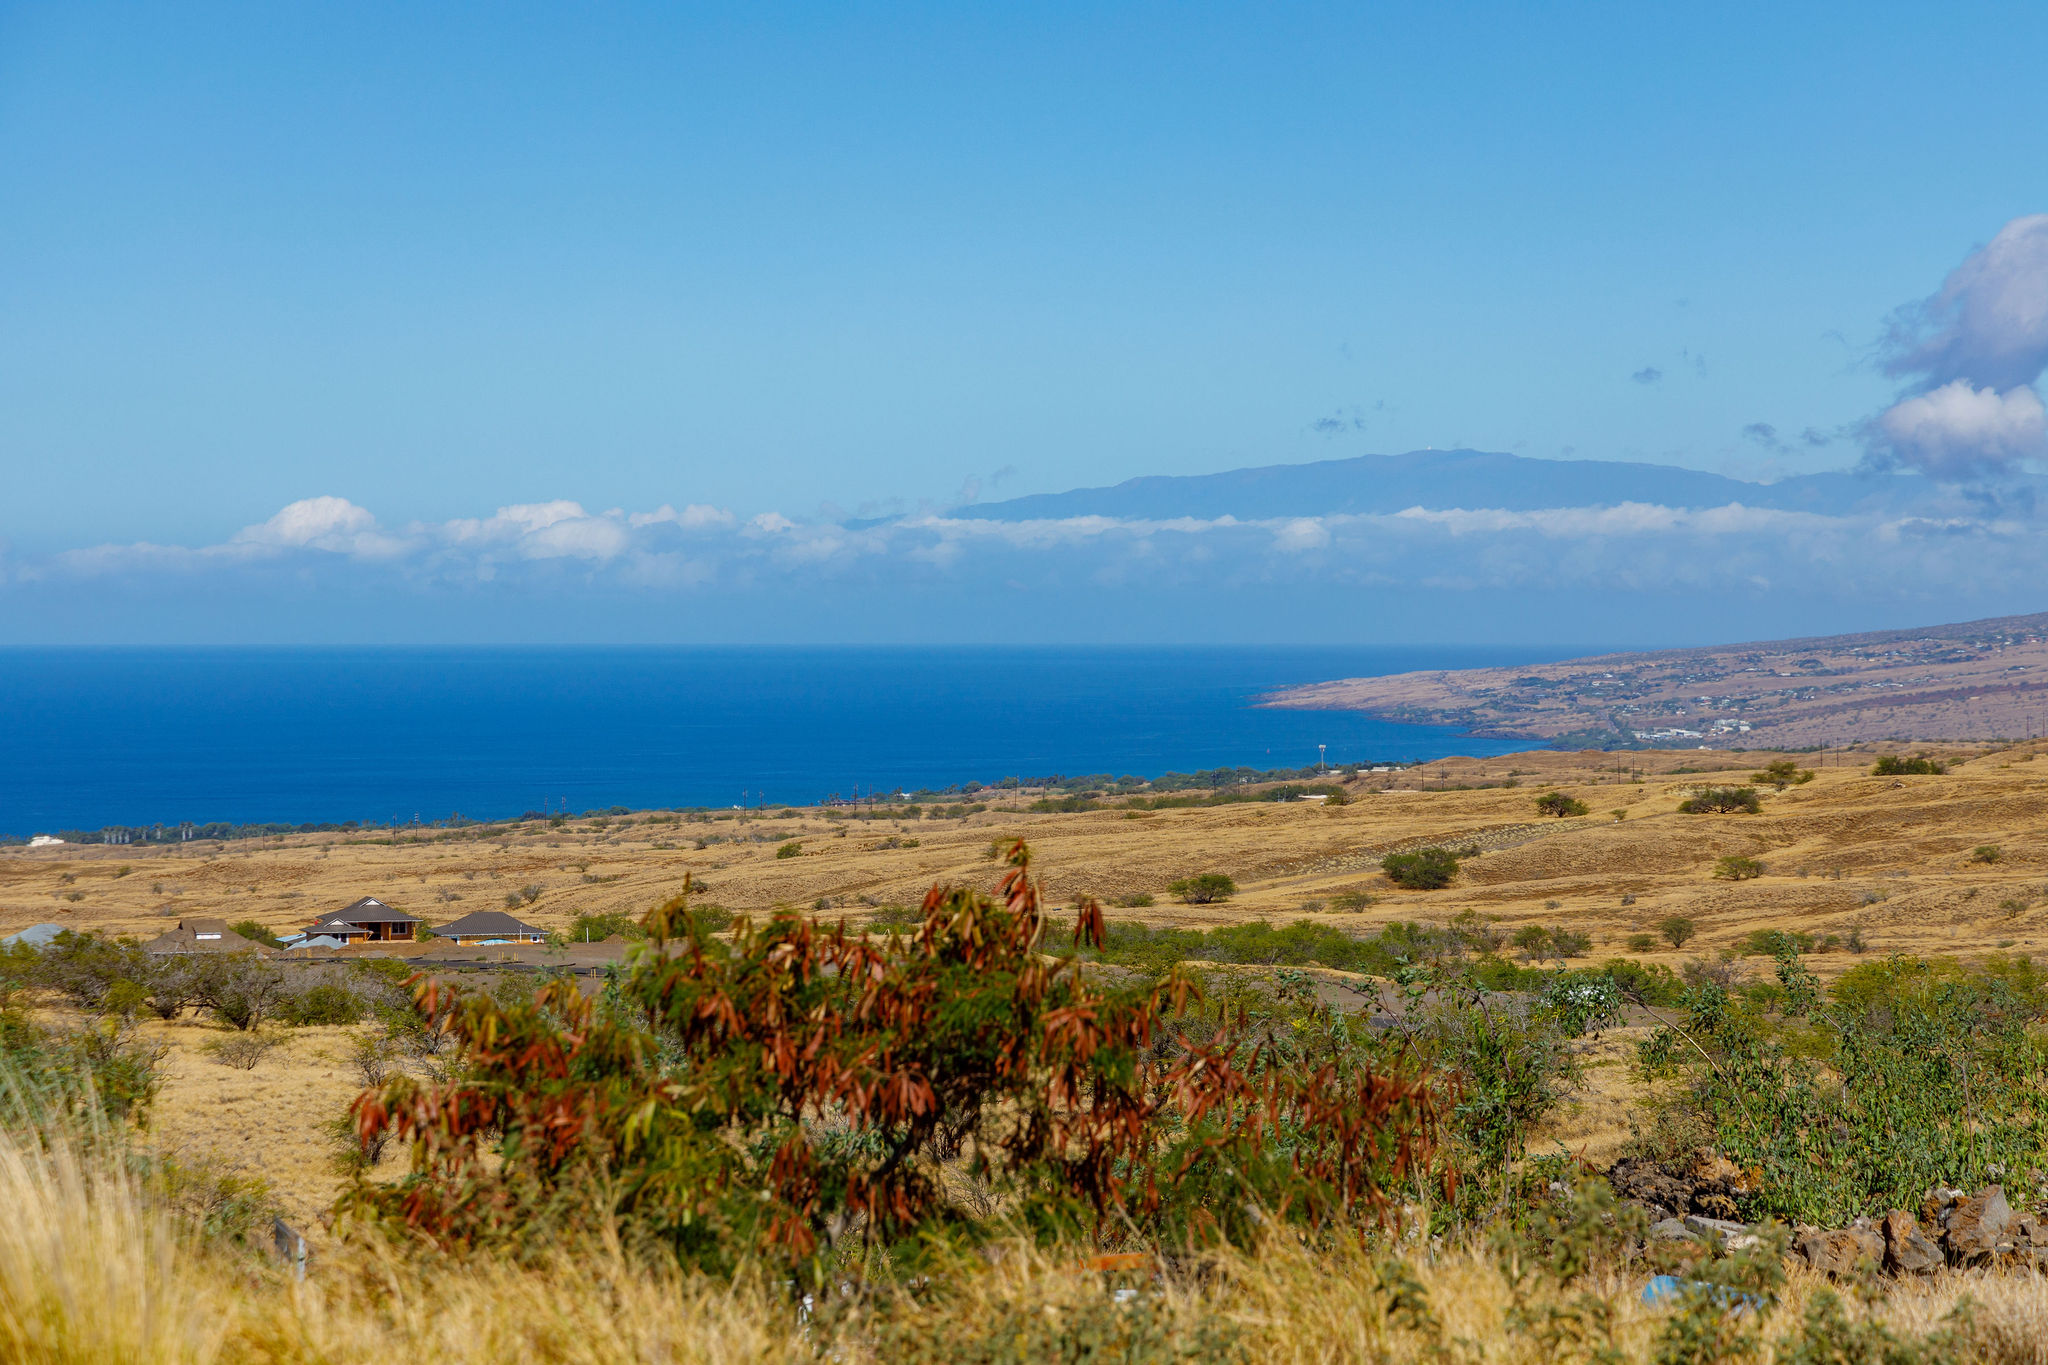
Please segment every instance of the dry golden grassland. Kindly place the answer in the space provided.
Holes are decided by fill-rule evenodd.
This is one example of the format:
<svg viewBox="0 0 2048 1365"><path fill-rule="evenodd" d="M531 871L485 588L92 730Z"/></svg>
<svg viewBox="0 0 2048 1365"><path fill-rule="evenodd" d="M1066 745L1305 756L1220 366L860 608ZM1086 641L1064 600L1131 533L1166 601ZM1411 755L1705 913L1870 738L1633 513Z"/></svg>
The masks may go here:
<svg viewBox="0 0 2048 1365"><path fill-rule="evenodd" d="M2048 950L2048 756L2028 746L1933 751L1953 765L1945 776L1869 777L1874 748L1766 800L1762 815L1688 816L1675 809L1696 784L1737 781L1776 754L1535 752L1483 760L1455 759L1351 782L1346 806L1258 803L1149 812L1027 813L1028 793L961 820L827 819L824 811L721 813L702 821L660 813L507 830L352 838L324 835L167 848L77 847L11 852L0 860L0 934L42 921L148 938L188 915L256 920L283 932L367 894L436 922L504 905L506 893L540 888L520 916L557 930L581 913L641 912L694 874L710 901L741 911L830 901L826 915L860 917L874 904L915 903L934 881L992 881L991 841L1028 837L1054 904L1088 893L1109 901L1150 893L1153 906L1108 912L1158 925L1205 927L1257 919L1280 925L1308 915L1364 934L1393 919L1440 922L1464 911L1590 933L1593 961L1622 955L1671 964L1733 948L1758 927L1843 935L1859 926L1872 951L1977 957ZM322 1130L359 1087L346 1063L346 1029L301 1029L253 1071L228 1069L201 1051L223 1028L190 1015L146 1030L171 1049L152 1139L174 1151L268 1179L291 1215L309 1228L340 1186ZM1593 1160L1610 1158L1627 1135L1632 1095L1625 1030L1595 1043L1587 1089L1541 1135ZM1387 851L1433 844L1485 849L1447 890L1413 893L1390 887L1377 864ZM1165 891L1169 881L1206 870L1229 873L1243 889L1225 904L1179 905ZM1682 950L1629 951L1627 939L1673 914L1696 920L1699 937ZM1552 785L1585 801L1590 815L1559 820L1536 816L1533 799ZM1761 859L1766 875L1739 883L1713 879L1714 859L1730 853ZM1367 890L1378 902L1354 914L1326 908L1344 890ZM1825 978L1860 960L1841 950L1809 959ZM775 856L789 839L802 843L800 857ZM1996 863L1976 860L1982 845L1998 847Z"/></svg>
<svg viewBox="0 0 2048 1365"><path fill-rule="evenodd" d="M1025 813L1026 796L961 820L827 820L823 811L720 813L702 823L660 812L487 834L315 835L162 848L85 846L10 852L0 859L0 934L41 922L150 938L186 915L255 920L283 932L368 894L434 922L505 905L505 895L535 886L539 897L515 912L543 928L563 928L579 913L641 912L694 874L708 901L739 911L830 903L857 918L869 904L916 903L933 881L991 881L990 841L1019 835L1031 840L1051 898L1155 896L1153 907L1111 912L1155 924L1206 927L1258 918L1281 925L1345 889L1372 891L1379 903L1339 922L1363 928L1394 919L1438 921L1464 911L1590 931L1598 958L1620 953L1627 935L1675 913L1698 921L1699 939L1684 950L1631 955L1674 963L1703 949L1730 947L1759 926L1839 933L1860 924L1877 951L1972 954L2048 947L2048 745L1930 751L1955 761L1947 776L1870 778L1871 748L1766 801L1762 815L1682 816L1676 805L1696 784L1730 784L1777 754L1531 752L1484 760L1452 759L1347 784L1354 798L1344 807L1263 803L1143 812ZM1406 893L1388 885L1377 864L1385 852L1433 844L1487 849L1448 890ZM1164 889L1173 879L1204 871L1228 872L1243 889L1226 904L1178 906ZM1531 798L1553 785L1586 801L1592 814L1560 820L1538 817ZM1712 878L1714 860L1730 853L1762 859L1767 875L1737 884ZM1443 789L1504 780L1514 772L1517 788ZM1977 846L1997 845L1997 863L1972 861ZM774 856L787 840L801 841L801 857Z"/></svg>
<svg viewBox="0 0 2048 1365"><path fill-rule="evenodd" d="M1593 962L1619 954L1670 964L1732 948L1758 927L1865 936L1872 951L1980 956L2048 948L2048 761L2034 746L1945 750L1946 776L1871 778L1868 751L1766 800L1761 815L1687 816L1675 808L1696 784L1736 782L1775 754L1533 754L1440 763L1351 782L1346 806L1259 803L1150 812L1027 813L1028 793L961 820L830 819L820 810L695 819L663 813L476 832L351 839L328 835L174 848L57 848L0 857L0 933L43 921L148 938L186 915L252 919L285 931L368 893L434 921L505 904L506 893L540 888L520 916L559 929L579 914L645 910L693 873L711 901L739 911L830 901L831 917L917 900L934 881L992 881L991 840L1028 837L1052 898L1154 896L1154 905L1109 914L1187 928L1312 917L1366 934L1389 920L1443 921L1464 911L1590 933ZM325 1255L323 1272L303 1288L216 1261L113 1175L1 1145L0 1358L12 1360L589 1360L764 1361L806 1357L825 1341L802 1333L773 1286L718 1287L654 1275L592 1250L559 1267L451 1266L435 1276L326 1239L320 1219L341 1185L326 1127L358 1090L346 1028L298 1028L251 1072L222 1066L204 1049L224 1028L193 1015L142 1029L167 1048L165 1085L143 1143L217 1170L261 1177ZM1159 1289L1172 1321L1227 1320L1258 1361L1439 1359L1391 1320L1372 1264L1280 1248ZM1978 1359L2048 1362L2048 1286L2035 1274L1950 1274L1889 1286L1880 1311L1898 1328L1927 1331L1967 1295L1977 1306ZM1542 1358L1511 1326L1505 1285L1476 1251L1416 1247L1416 1269L1450 1339L1465 1337L1493 1361ZM1055 1256L1023 1251L962 1273L947 1321L986 1323L1005 1313L1063 1314L1100 1301L1103 1285ZM1634 1102L1625 1029L1589 1044L1589 1085L1538 1137L1600 1161L1621 1145ZM1377 866L1385 852L1428 845L1483 848L1449 889L1424 893L1391 888ZM1644 1358L1657 1316L1636 1303L1637 1282L1618 1276L1598 1284L1633 1358ZM1175 877L1227 872L1242 892L1221 905L1177 905L1164 889ZM1625 940L1673 914L1696 920L1699 938L1682 951L1629 952ZM1537 817L1533 798L1552 786L1585 801L1592 813L1560 820ZM1713 879L1716 857L1755 856L1767 873L1740 883ZM1790 1323L1822 1281L1796 1271L1779 1324ZM1327 907L1340 891L1369 891L1377 903L1348 914ZM857 1332L827 1353L848 1360L878 1358ZM1841 950L1809 959L1825 977L1860 960Z"/></svg>
<svg viewBox="0 0 2048 1365"><path fill-rule="evenodd" d="M239 1365L243 1362L603 1362L642 1361L721 1365L813 1360L937 1365L969 1347L974 1361L1056 1359L1280 1362L1481 1361L1534 1365L1561 1358L1522 1320L1497 1263L1476 1248L1411 1248L1406 1264L1435 1321L1434 1330L1390 1309L1384 1262L1343 1243L1313 1253L1281 1241L1254 1255L1224 1254L1160 1280L1123 1278L1141 1297L1124 1301L1115 1278L1083 1270L1078 1254L1009 1246L959 1265L944 1296L873 1317L803 1319L773 1278L743 1275L730 1284L652 1271L602 1245L566 1250L554 1263L418 1262L358 1244L335 1249L304 1284L200 1245L187 1226L153 1206L117 1167L5 1137L0 1144L0 1359L30 1365ZM2048 1282L2034 1274L1945 1273L1892 1284L1879 1304L1849 1307L1851 1320L1872 1315L1900 1334L1938 1331L1967 1300L1970 1329L1964 1348L1944 1358L2013 1365L2048 1362ZM1573 1287L1572 1312L1611 1319L1616 1360L1653 1360L1663 1315L1640 1302L1638 1276L1598 1270ZM1768 1365L1788 1359L1777 1349L1828 1283L1813 1273L1795 1270L1752 1360ZM1168 1348L1075 1354L1093 1324L1127 1326L1138 1314ZM1227 1349L1198 1353L1187 1348L1220 1336Z"/></svg>

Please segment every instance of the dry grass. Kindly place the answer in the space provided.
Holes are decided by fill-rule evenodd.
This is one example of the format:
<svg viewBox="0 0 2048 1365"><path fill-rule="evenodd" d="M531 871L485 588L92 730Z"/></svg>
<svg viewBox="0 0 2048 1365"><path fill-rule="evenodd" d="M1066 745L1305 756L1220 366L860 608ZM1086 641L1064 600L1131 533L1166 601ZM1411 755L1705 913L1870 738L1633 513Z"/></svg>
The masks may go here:
<svg viewBox="0 0 2048 1365"><path fill-rule="evenodd" d="M11 852L0 858L0 934L41 921L151 937L183 915L214 915L290 929L367 893L436 921L501 904L507 890L538 884L541 897L519 913L544 927L563 928L578 913L645 910L693 872L717 904L751 910L832 900L835 914L862 915L865 901L914 903L934 880L988 881L990 838L1023 834L1033 840L1052 897L1155 895L1153 908L1114 913L1197 928L1261 917L1283 922L1347 889L1370 889L1382 899L1366 913L1331 917L1362 928L1393 919L1440 919L1467 908L1517 923L1561 924L1593 935L1596 958L1621 954L1626 937L1676 913L1699 921L1700 938L1685 951L1641 954L1673 965L1694 953L1731 947L1759 926L1842 934L1859 924L1876 951L1972 954L2048 947L2048 764L2027 746L1946 751L1957 767L1946 777L1869 778L1868 753L1767 801L1761 816L1684 816L1675 807L1695 782L1736 780L1772 754L1523 754L1483 760L1453 759L1352 784L1357 797L1343 808L1257 804L1141 813L1030 814L1023 798L964 820L832 822L818 812L655 824L643 816L550 829L530 825L491 839L416 837L410 842L351 842L329 834L155 849L84 847ZM1448 891L1415 894L1388 887L1377 866L1385 851L1431 843L1490 847ZM1230 903L1174 905L1166 883L1202 870L1228 873L1244 890ZM1587 802L1593 814L1563 821L1536 818L1532 798L1551 783ZM1738 884L1712 879L1711 866L1724 854L1760 858L1767 874ZM1448 784L1499 782L1518 769L1518 789L1440 790ZM1998 864L1971 862L1972 849L1988 842L2004 850ZM803 857L776 859L773 850L789 837L803 841ZM916 849L878 847L893 835L917 838ZM1816 960L1824 975L1850 961L1842 954ZM700 836L729 840L697 850Z"/></svg>
<svg viewBox="0 0 2048 1365"><path fill-rule="evenodd" d="M426 1263L393 1252L349 1247L317 1262L307 1282L202 1247L173 1216L150 1206L134 1182L59 1145L50 1152L0 1139L0 1360L30 1363L375 1362L661 1362L878 1361L872 1323L853 1317L803 1324L786 1294L755 1278L729 1285L634 1267L609 1246L589 1247L550 1266ZM1183 1341L1204 1321L1232 1329L1247 1360L1288 1363L1473 1359L1534 1365L1543 1358L1535 1342L1508 1329L1509 1289L1486 1256L1466 1247L1420 1254L1411 1266L1442 1332L1415 1331L1390 1314L1378 1262L1360 1250L1309 1251L1281 1244L1256 1257L1226 1256L1187 1276L1143 1285L1142 1302ZM990 1347L989 1332L1027 1327L1044 1348L1057 1348L1064 1323L1119 1314L1103 1276L1079 1270L1078 1255L1013 1249L963 1263L928 1308L897 1307L897 1340L920 1343L918 1359L952 1359L957 1348ZM2048 1361L2048 1284L2036 1275L1952 1275L1895 1285L1877 1311L1899 1331L1935 1329L1966 1295L1974 1306L1971 1358L1999 1364ZM1612 1307L1624 1360L1649 1360L1662 1317L1639 1302L1640 1276L1612 1272L1582 1285ZM1795 1275L1772 1331L1788 1329L1823 1282Z"/></svg>
<svg viewBox="0 0 2048 1365"><path fill-rule="evenodd" d="M995 869L983 853L996 836L1029 836L1053 897L1155 895L1156 905L1110 915L1198 928L1259 918L1282 924L1352 888L1381 899L1363 913L1321 912L1318 918L1365 933L1392 919L1442 921L1463 910L1590 933L1593 961L1624 954L1676 967L1695 955L1730 949L1758 927L1841 934L1860 925L1874 952L1981 955L2048 950L2048 762L2028 746L1944 750L1951 773L1895 781L1867 776L1868 754L1767 800L1761 816L1685 816L1675 807L1695 782L1738 779L1772 754L1529 754L1450 760L1356 783L1345 807L1254 804L1145 813L1027 814L1024 798L963 820L828 822L821 811L694 823L640 817L520 829L494 837L359 843L324 834L204 846L13 850L0 859L0 934L46 919L113 933L153 935L174 921L156 912L255 919L283 930L369 893L435 920L501 904L506 889L539 883L543 894L522 916L558 928L580 913L642 910L672 892L687 870L709 884L708 899L741 910L833 899L832 916L866 914L862 901L914 903L934 880L989 882ZM171 1048L152 1138L180 1157L267 1179L293 1221L313 1235L339 1187L323 1129L359 1088L346 1063L347 1030L303 1029L249 1073L216 1064L200 1048L221 1030L188 1018L145 1030ZM1630 1095L1623 1034L1602 1041L1587 1089L1536 1138L1598 1161L1612 1157L1626 1137ZM1488 848L1447 891L1397 891L1377 870L1383 852L1406 845L1476 843ZM1178 906L1163 891L1169 880L1203 870L1229 873L1244 891L1225 904ZM1624 940L1672 914L1695 919L1700 936L1684 950L1628 953ZM1588 803L1589 817L1538 819L1532 801L1551 783ZM1767 874L1738 884L1712 879L1713 860L1726 853L1760 858ZM1809 960L1827 978L1860 959L1839 951ZM773 850L789 836L803 840L804 856L777 860ZM1972 861L1980 844L2001 846L1997 864ZM1505 780L1513 771L1519 788L1444 789ZM894 834L918 839L916 849L878 847Z"/></svg>

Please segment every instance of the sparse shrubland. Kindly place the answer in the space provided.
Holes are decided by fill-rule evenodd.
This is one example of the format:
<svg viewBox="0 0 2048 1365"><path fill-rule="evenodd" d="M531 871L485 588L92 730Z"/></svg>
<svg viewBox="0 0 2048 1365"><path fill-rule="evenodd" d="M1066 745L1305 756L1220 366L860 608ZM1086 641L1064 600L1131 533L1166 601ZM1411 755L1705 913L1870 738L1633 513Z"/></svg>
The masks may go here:
<svg viewBox="0 0 2048 1365"><path fill-rule="evenodd" d="M1891 808L1918 794L1845 771L1778 785L1768 764L1751 788L1795 790L1760 819L1703 823L1641 799L1621 830L1531 819L1529 792L1495 794L1485 815L1422 821L1409 795L1369 840L1342 832L1373 794L1337 816L1267 807L1119 818L1140 784L1112 778L1054 790L1110 809L1049 827L1064 841L1099 825L1127 851L1067 873L1047 915L1011 838L1029 792L989 825L918 833L978 889L942 887L920 903L882 843L741 821L717 853L721 899L763 905L743 874L754 859L799 909L731 916L693 900L639 916L570 852L513 864L476 899L549 877L541 915L562 942L627 938L628 961L597 981L451 966L442 982L404 984L413 964L209 954L165 959L90 933L3 954L5 1046L18 1078L0 1085L0 1360L140 1360L1299 1361L1926 1362L2039 1360L2048 1291L2023 1269L1825 1281L1766 1223L1750 1245L1653 1225L1667 1213L1811 1221L1831 1230L1902 1208L1958 1263L1929 1192L2000 1184L2018 1216L2048 1212L2048 981L2026 957L1983 956L1993 938L2029 940L2040 846L2011 811L1959 815L1903 877L1880 853L1783 831L1841 789ZM317 1056L362 1097L292 1160L347 1164L348 1192L302 1286L259 1253L270 1210L261 1184L161 1158L191 1080L240 1090L276 1084ZM1445 856L1444 880L1391 893L1399 921L1369 916L1388 846ZM1966 960L1879 955L1958 915L1999 926ZM1227 867L1242 889L1227 910L1175 906L1165 884L1188 867ZM1147 858L1128 849L1181 819L1236 838ZM1704 874L1730 844L1771 860L1771 881L1732 888ZM1692 1192L1671 1205L1610 1162L1632 1123L1626 1162ZM256 1059L251 1073L191 1063L208 1045ZM1092 882L1144 916L1095 910L1079 892ZM1668 1299L1644 1303L1643 1283L1660 1270L1680 1277ZM811 857L773 861L800 834Z"/></svg>

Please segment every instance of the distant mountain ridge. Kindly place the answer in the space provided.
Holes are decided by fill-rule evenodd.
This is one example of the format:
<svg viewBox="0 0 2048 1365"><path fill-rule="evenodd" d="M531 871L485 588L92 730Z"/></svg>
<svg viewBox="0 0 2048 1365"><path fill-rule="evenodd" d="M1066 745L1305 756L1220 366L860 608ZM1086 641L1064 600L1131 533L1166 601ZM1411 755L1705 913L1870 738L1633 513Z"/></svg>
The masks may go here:
<svg viewBox="0 0 2048 1365"><path fill-rule="evenodd" d="M1956 493L1920 475L1840 472L1801 475L1768 485L1675 466L1623 462L1535 459L1503 453L1464 449L1415 451L1291 465L1273 465L1204 475L1139 477L1113 486L1032 495L956 508L950 516L1004 521L1100 516L1135 519L1218 518L1227 515L1243 519L1340 514L1391 514L1413 507L1502 509L1514 511L1633 502L1685 508L1719 507L1730 504L1832 515L1925 509L1954 499ZM2031 499L2042 480L2026 480L2018 492Z"/></svg>

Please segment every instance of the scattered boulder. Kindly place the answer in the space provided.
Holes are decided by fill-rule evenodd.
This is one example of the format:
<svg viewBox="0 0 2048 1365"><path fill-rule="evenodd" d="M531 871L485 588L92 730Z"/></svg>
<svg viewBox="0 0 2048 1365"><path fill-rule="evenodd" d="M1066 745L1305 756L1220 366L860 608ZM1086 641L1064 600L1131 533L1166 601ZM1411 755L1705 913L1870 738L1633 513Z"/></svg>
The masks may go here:
<svg viewBox="0 0 2048 1365"><path fill-rule="evenodd" d="M1946 1227L1948 1216L1954 1207L1966 1197L1966 1193L1959 1189L1935 1187L1923 1201L1919 1214L1920 1221L1938 1233Z"/></svg>
<svg viewBox="0 0 2048 1365"><path fill-rule="evenodd" d="M1966 1267L1987 1265L2013 1249L2013 1241L2007 1234L2014 1217L2001 1186L1993 1185L1954 1204L1947 1212L1945 1238L1949 1259L1954 1265Z"/></svg>
<svg viewBox="0 0 2048 1365"><path fill-rule="evenodd" d="M1646 1235L1648 1241L1655 1242L1685 1242L1696 1243L1701 1240L1700 1236L1683 1221L1676 1218L1667 1218L1650 1225Z"/></svg>
<svg viewBox="0 0 2048 1365"><path fill-rule="evenodd" d="M1892 1274L1929 1274L1946 1264L1941 1249L1922 1232L1912 1214L1902 1209L1895 1209L1886 1214L1880 1223L1883 1245L1883 1265Z"/></svg>
<svg viewBox="0 0 2048 1365"><path fill-rule="evenodd" d="M1718 1153L1703 1151L1684 1163L1627 1159L1613 1164L1606 1175L1617 1196L1643 1206L1655 1221L1694 1214L1732 1222L1741 1218L1741 1201L1761 1188L1758 1173L1742 1169Z"/></svg>
<svg viewBox="0 0 2048 1365"><path fill-rule="evenodd" d="M1615 1163L1607 1173L1608 1182L1618 1197L1642 1205L1656 1221L1672 1221L1691 1211L1691 1199L1694 1183L1687 1174L1663 1163L1625 1159Z"/></svg>
<svg viewBox="0 0 2048 1365"><path fill-rule="evenodd" d="M1871 1269L1885 1264L1887 1246L1885 1237L1874 1228L1863 1226L1831 1231L1813 1230L1804 1232L1795 1239L1793 1248L1813 1269L1837 1278L1850 1278L1867 1272L1863 1267L1866 1262Z"/></svg>

